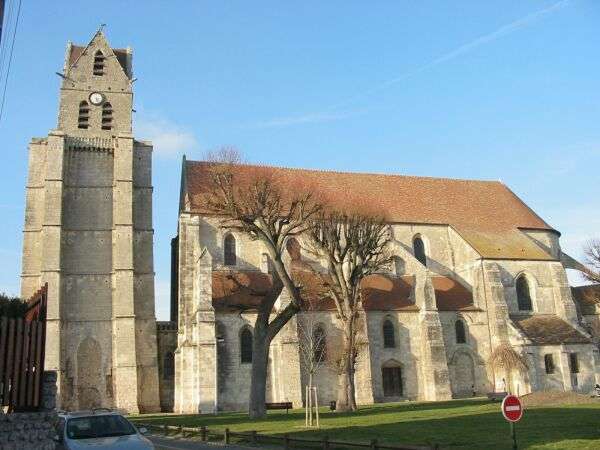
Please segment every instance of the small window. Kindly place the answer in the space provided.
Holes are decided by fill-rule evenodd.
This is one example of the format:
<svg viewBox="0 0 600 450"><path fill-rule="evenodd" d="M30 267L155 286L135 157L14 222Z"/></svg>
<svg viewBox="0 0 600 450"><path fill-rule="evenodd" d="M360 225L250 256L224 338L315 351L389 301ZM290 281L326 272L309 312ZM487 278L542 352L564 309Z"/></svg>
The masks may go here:
<svg viewBox="0 0 600 450"><path fill-rule="evenodd" d="M103 54L99 49L95 54L94 57L93 74L97 76L103 76L104 74L105 62L105 58Z"/></svg>
<svg viewBox="0 0 600 450"><path fill-rule="evenodd" d="M224 264L230 266L236 265L236 242L235 238L232 234L228 234L224 240Z"/></svg>
<svg viewBox="0 0 600 450"><path fill-rule="evenodd" d="M317 326L313 332L313 343L312 341L313 348L313 361L316 363L320 363L325 361L326 357L326 335L325 331L322 326Z"/></svg>
<svg viewBox="0 0 600 450"><path fill-rule="evenodd" d="M111 130L113 127L113 111L112 106L109 102L105 102L102 107L102 121L101 128L104 130Z"/></svg>
<svg viewBox="0 0 600 450"><path fill-rule="evenodd" d="M240 338L241 354L241 363L252 363L253 347L253 338L251 330L247 328L243 328L245 329L241 332Z"/></svg>
<svg viewBox="0 0 600 450"><path fill-rule="evenodd" d="M569 366L571 374L575 374L579 373L578 353L570 353L569 356Z"/></svg>
<svg viewBox="0 0 600 450"><path fill-rule="evenodd" d="M383 326L383 332L384 348L395 348L395 332L393 323L389 320L385 320Z"/></svg>
<svg viewBox="0 0 600 450"><path fill-rule="evenodd" d="M427 260L424 243L421 237L418 236L413 239L413 249L415 258L425 266L427 265Z"/></svg>
<svg viewBox="0 0 600 450"><path fill-rule="evenodd" d="M403 395L402 371L400 367L383 367L382 370L382 376L384 396L387 397L399 397Z"/></svg>
<svg viewBox="0 0 600 450"><path fill-rule="evenodd" d="M516 282L516 288L518 307L519 311L532 311L532 302L531 298L529 285L527 280L525 276L520 276Z"/></svg>
<svg viewBox="0 0 600 450"><path fill-rule="evenodd" d="M465 325L463 321L458 319L455 323L455 329L456 343L462 344L466 343L466 334Z"/></svg>
<svg viewBox="0 0 600 450"><path fill-rule="evenodd" d="M174 375L175 370L174 365L174 356L173 352L167 352L164 357L163 366L163 378L165 379L169 379L173 377Z"/></svg>
<svg viewBox="0 0 600 450"><path fill-rule="evenodd" d="M79 105L78 124L78 128L81 129L88 129L89 123L89 113L90 111L88 103L86 101L82 101Z"/></svg>
<svg viewBox="0 0 600 450"><path fill-rule="evenodd" d="M553 374L555 371L555 367L554 363L553 356L552 354L546 354L544 357L544 361L546 374Z"/></svg>

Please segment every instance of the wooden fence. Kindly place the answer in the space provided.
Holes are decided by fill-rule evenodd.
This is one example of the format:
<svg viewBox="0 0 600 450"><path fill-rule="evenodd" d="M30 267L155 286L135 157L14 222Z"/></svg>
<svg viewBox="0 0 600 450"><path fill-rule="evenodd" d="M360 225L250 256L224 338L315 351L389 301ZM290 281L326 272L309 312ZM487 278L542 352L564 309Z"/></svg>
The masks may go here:
<svg viewBox="0 0 600 450"><path fill-rule="evenodd" d="M429 446L420 446L404 445L394 446L386 444L380 444L376 439L366 443L346 442L332 441L326 436L319 439L314 439L291 437L287 434L283 435L268 435L260 434L255 431L241 432L233 432L226 428L222 431L210 429L204 426L200 427L190 427L161 425L137 423L138 428L144 427L166 435L173 434L177 434L183 438L190 437L199 437L201 441L218 440L226 444L231 443L233 437L253 444L264 443L277 443L283 445L284 449L300 448L304 449L308 448L332 449L363 448L377 450L438 450L441 448L436 444Z"/></svg>
<svg viewBox="0 0 600 450"><path fill-rule="evenodd" d="M42 288L35 293L27 302L29 306L24 318L16 318L0 317L0 406L8 406L9 412L37 410L41 402L42 378L44 369L44 355L46 331L47 292L48 288L46 283Z"/></svg>

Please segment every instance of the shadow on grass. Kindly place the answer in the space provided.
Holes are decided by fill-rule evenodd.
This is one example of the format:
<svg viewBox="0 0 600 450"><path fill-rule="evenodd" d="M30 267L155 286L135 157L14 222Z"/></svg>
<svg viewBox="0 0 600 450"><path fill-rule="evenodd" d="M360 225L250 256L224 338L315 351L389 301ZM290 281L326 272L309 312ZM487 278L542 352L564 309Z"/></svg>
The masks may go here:
<svg viewBox="0 0 600 450"><path fill-rule="evenodd" d="M276 435L288 434L292 436L319 439L326 435L332 440L367 443L372 439L378 439L380 443L424 445L440 444L444 449L511 449L510 426L501 416L499 404L480 400L463 400L458 401L427 403L411 403L376 405L362 408L356 413L330 413L323 410L320 430L307 430L304 426L304 410L296 410L289 412L271 412L266 419L251 421L245 413L230 413L212 416L206 415L179 415L141 416L132 419L139 422L184 426L205 426L222 431L226 427L236 431L256 430L260 433ZM525 449L534 446L547 446L554 449L571 449L600 448L600 407L591 405L580 405L564 407L532 408L525 411L524 418L516 425L520 448Z"/></svg>

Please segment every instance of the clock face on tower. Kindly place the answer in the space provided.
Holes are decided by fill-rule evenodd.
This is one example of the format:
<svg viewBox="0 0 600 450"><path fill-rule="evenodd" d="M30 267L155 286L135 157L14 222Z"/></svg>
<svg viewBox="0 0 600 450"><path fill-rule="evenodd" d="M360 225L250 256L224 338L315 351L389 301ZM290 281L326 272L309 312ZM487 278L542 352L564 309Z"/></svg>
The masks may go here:
<svg viewBox="0 0 600 450"><path fill-rule="evenodd" d="M104 101L104 97L101 93L95 92L94 92L90 94L89 99L92 104L97 106L103 103Z"/></svg>

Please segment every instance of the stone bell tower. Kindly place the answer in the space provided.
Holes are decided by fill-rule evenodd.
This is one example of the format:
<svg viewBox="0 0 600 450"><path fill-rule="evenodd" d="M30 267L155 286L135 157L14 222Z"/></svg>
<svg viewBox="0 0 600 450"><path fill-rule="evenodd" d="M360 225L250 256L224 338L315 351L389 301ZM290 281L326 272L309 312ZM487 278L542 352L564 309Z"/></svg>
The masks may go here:
<svg viewBox="0 0 600 450"><path fill-rule="evenodd" d="M61 88L57 130L51 130L47 137L32 139L29 148L29 173L26 191L26 205L22 269L22 297L26 298L45 282L49 282L49 295L45 368L59 372L59 408L80 409L99 406L122 408L130 412L143 412L159 410L154 290L151 161L152 143L135 140L132 134L132 50L111 48L100 29L86 46L67 45Z"/></svg>

